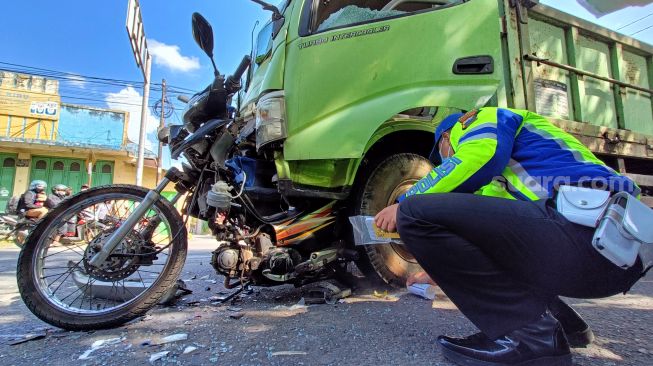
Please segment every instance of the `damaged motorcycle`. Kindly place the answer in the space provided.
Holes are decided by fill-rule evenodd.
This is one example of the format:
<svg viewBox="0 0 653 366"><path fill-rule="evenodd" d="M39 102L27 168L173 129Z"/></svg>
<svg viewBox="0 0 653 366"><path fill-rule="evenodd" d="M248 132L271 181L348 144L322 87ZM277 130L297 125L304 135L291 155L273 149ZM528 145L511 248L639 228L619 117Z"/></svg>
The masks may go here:
<svg viewBox="0 0 653 366"><path fill-rule="evenodd" d="M67 330L85 330L115 327L142 315L157 304L175 284L182 270L187 254L187 234L185 226L189 217L205 220L218 242L210 263L223 277L226 289L248 286L307 285L330 279L342 279L348 276L348 264L358 259L360 254L351 241L351 229L346 218L354 213L341 201L327 197L313 197L309 195L285 195L280 193L274 161L268 149L258 149L261 136L269 132L263 125L256 128L256 120L244 122L229 108L232 98L241 88L241 78L252 62L250 56L245 56L233 75L226 77L215 68L215 79L206 89L192 97L183 116L184 124L168 126L158 131L158 139L168 145L173 159L183 159L182 169L171 168L154 190L128 185L115 185L92 188L64 201L39 222L29 236L19 258L17 276L21 296L28 308L43 321ZM101 216L102 227L87 235L83 241L65 245L56 240L60 227L83 212ZM193 16L193 37L213 62L213 35L211 25L196 12ZM168 201L160 194L169 186L174 186L175 196ZM266 113L274 119L276 103L266 110L260 109L259 115Z"/></svg>

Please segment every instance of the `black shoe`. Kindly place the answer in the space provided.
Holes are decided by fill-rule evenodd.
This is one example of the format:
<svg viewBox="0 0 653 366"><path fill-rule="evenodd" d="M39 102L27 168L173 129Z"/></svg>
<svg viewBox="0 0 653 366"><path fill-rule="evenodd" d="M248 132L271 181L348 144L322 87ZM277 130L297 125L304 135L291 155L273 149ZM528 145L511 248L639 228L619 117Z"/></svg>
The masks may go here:
<svg viewBox="0 0 653 366"><path fill-rule="evenodd" d="M562 328L559 323L550 313L546 312L536 321L495 340L490 339L482 334L478 334L462 339L451 338L442 336L438 337L438 342L442 348L445 357L456 364L468 366L572 366L570 350Z"/></svg>
<svg viewBox="0 0 653 366"><path fill-rule="evenodd" d="M569 344L573 348L584 348L591 344L595 339L594 334L589 326L576 311L560 299L556 299L553 303L548 306L551 313L560 323L563 328Z"/></svg>

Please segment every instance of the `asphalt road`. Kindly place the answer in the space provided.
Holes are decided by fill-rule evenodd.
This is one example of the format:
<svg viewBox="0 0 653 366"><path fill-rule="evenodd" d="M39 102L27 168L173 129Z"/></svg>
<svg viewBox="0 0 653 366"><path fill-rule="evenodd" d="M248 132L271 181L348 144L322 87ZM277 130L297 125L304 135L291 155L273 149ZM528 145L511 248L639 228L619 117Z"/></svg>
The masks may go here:
<svg viewBox="0 0 653 366"><path fill-rule="evenodd" d="M152 363L161 364L198 365L203 364L242 365L450 365L433 344L439 334L463 336L475 332L474 328L442 294L432 303L401 291L380 297L375 296L374 289L358 290L343 303L328 305L295 306L302 296L301 291L290 286L257 289L233 305L212 305L208 299L222 291L221 278L215 274L210 265L210 252L216 244L209 238L196 238L190 242L190 254L182 276L187 282L194 293L184 298L174 307L157 307L146 316L119 328L93 332L66 332L53 328L34 317L22 303L16 287L15 266L18 250L9 246L0 247L0 365L120 365L149 363L150 356L165 351L168 355ZM649 275L627 295L598 300L570 300L591 324L598 338L590 348L573 351L576 365L653 365L653 276ZM12 346L8 344L15 339L45 332L44 338ZM168 335L187 334L187 340L152 346ZM96 341L111 340L109 344L94 351L85 359L79 359ZM245 316L235 320L230 316L239 312Z"/></svg>

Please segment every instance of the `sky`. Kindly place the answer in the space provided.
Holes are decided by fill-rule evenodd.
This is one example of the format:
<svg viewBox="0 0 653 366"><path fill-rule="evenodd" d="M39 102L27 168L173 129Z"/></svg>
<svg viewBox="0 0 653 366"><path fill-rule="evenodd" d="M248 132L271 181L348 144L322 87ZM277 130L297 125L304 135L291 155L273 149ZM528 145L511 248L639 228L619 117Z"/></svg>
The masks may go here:
<svg viewBox="0 0 653 366"><path fill-rule="evenodd" d="M57 1L47 0L5 1L2 7L3 14L0 29L0 62L54 70L80 75L60 84L60 93L64 102L130 111L129 138L137 142L142 91L138 84L114 86L89 83L82 75L141 82L143 77L134 60L125 27L127 0L106 0L102 1L74 0ZM191 14L199 11L213 26L215 37L215 57L218 67L223 75L232 73L244 55L249 53L251 48L251 33L256 21L266 22L270 15L250 0L140 0L141 10L150 52L153 56L152 81L158 84L164 77L169 84L179 89L202 90L212 79L213 74L210 61L193 41L191 29ZM542 3L629 35L641 31L633 36L653 45L653 5L629 8L598 19L573 0L541 0ZM150 114L148 121L148 148L154 149L154 135L159 120ZM174 124L180 122L182 104L171 97L177 108L176 113L170 118ZM156 91L150 97L152 103L160 98Z"/></svg>

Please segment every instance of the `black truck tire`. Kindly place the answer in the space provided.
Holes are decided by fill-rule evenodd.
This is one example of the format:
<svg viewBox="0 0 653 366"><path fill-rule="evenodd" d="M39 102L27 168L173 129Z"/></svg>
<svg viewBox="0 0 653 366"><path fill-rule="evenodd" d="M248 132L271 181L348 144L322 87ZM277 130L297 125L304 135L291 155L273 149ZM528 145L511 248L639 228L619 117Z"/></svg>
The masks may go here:
<svg viewBox="0 0 653 366"><path fill-rule="evenodd" d="M84 331L110 328L119 326L145 313L159 303L162 299L175 284L185 262L187 251L187 235L182 218L176 209L168 200L162 199L157 200L154 206L162 213L168 223L172 233L176 233L170 245L169 258L161 273L154 283L131 303L106 313L100 314L87 314L68 311L59 307L52 305L38 288L37 281L34 275L33 264L42 236L56 219L72 206L81 204L85 201L96 199L100 196L107 197L119 196L143 199L149 191L142 187L127 185L113 185L94 188L90 189L64 201L45 216L37 225L28 237L25 245L19 256L17 270L18 285L22 299L31 312L42 320L57 327L72 331Z"/></svg>
<svg viewBox="0 0 653 366"><path fill-rule="evenodd" d="M419 155L410 153L398 153L388 157L364 172L363 182L357 196L354 211L356 215L374 216L384 208L394 203L397 198L404 193L432 169L431 163L425 158ZM422 269L403 245L397 244L383 244L358 247L360 259L356 264L366 277L371 280L376 278L393 287L403 287L408 276Z"/></svg>

